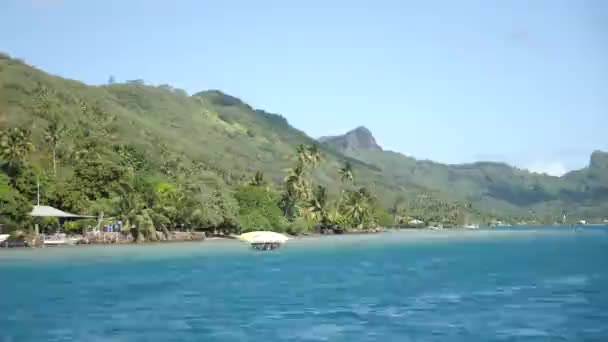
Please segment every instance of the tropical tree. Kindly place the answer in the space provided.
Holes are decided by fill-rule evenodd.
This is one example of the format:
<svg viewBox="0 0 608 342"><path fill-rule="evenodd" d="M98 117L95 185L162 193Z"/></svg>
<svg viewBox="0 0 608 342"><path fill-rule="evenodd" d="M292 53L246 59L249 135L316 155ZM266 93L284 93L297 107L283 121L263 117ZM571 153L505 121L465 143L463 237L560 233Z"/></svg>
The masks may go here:
<svg viewBox="0 0 608 342"><path fill-rule="evenodd" d="M250 180L249 185L256 186L265 186L267 183L264 178L264 173L260 171L257 171L252 179Z"/></svg>
<svg viewBox="0 0 608 342"><path fill-rule="evenodd" d="M123 188L119 195L113 198L113 203L117 216L124 222L124 226L128 229L136 242L142 241L146 238L156 240L156 231L154 227L153 215L151 209L146 208L144 202L139 194L126 188Z"/></svg>
<svg viewBox="0 0 608 342"><path fill-rule="evenodd" d="M280 198L279 205L285 216L291 220L295 218L298 214L307 214L306 205L310 200L313 192L312 185L308 172L310 170L308 166L316 167L322 158L318 146L314 145L309 145L299 144L296 148L296 152L297 160L296 165L288 170L288 174L284 180L284 185L285 189Z"/></svg>
<svg viewBox="0 0 608 342"><path fill-rule="evenodd" d="M303 165L298 163L295 167L289 169L288 174L284 180L286 188L291 192L295 194L298 199L303 199L306 195L307 190L305 176L305 169Z"/></svg>
<svg viewBox="0 0 608 342"><path fill-rule="evenodd" d="M9 186L9 179L4 173L0 173L0 215L5 223L15 223L17 224L25 222L31 218L28 214L31 212L31 203L18 191Z"/></svg>
<svg viewBox="0 0 608 342"><path fill-rule="evenodd" d="M181 203L185 196L184 194L180 194L177 187L173 184L168 182L160 182L154 187L155 199L154 208L157 215L155 223L164 230L167 229L174 229L179 222L179 212L178 207L184 207L183 203Z"/></svg>
<svg viewBox="0 0 608 342"><path fill-rule="evenodd" d="M0 157L10 163L16 163L25 161L29 155L34 150L34 146L31 140L31 131L29 130L17 127L13 127L2 132L0 138Z"/></svg>
<svg viewBox="0 0 608 342"><path fill-rule="evenodd" d="M327 188L323 186L319 185L313 190L311 198L307 201L306 206L303 206L302 210L305 217L310 221L326 225L329 223L328 202L328 195Z"/></svg>
<svg viewBox="0 0 608 342"><path fill-rule="evenodd" d="M284 183L284 190L279 201L279 207L282 209L284 216L290 219L294 218L296 211L296 206L298 201L302 196L302 192L304 191L303 176L303 166L299 163L295 167L288 170L288 174L285 178Z"/></svg>
<svg viewBox="0 0 608 342"><path fill-rule="evenodd" d="M397 197L393 203L392 207L390 209L390 213L393 217L393 223L397 222L397 218L399 215L401 211L401 207L404 202L405 202L405 198L401 195Z"/></svg>
<svg viewBox="0 0 608 342"><path fill-rule="evenodd" d="M267 230L282 231L285 224L281 210L277 205L277 199L275 193L266 188L254 185L245 185L237 188L234 196L238 203L239 208L238 212L240 224L244 231L259 230Z"/></svg>
<svg viewBox="0 0 608 342"><path fill-rule="evenodd" d="M350 182L354 182L354 176L352 166L350 162L346 162L339 170L339 175L342 182L346 182L346 181Z"/></svg>
<svg viewBox="0 0 608 342"><path fill-rule="evenodd" d="M52 156L53 171L53 175L56 176L57 163L56 160L57 147L58 147L63 136L65 131L64 125L62 124L57 116L53 116L49 122L44 135L45 142L46 142L51 150Z"/></svg>
<svg viewBox="0 0 608 342"><path fill-rule="evenodd" d="M367 223L372 223L373 219L371 205L373 200L371 195L366 188L361 188L354 191L348 191L342 204L342 211L351 226L359 227Z"/></svg>
<svg viewBox="0 0 608 342"><path fill-rule="evenodd" d="M314 145L309 145L307 148L307 154L309 162L313 167L317 166L321 161L322 160L322 156L318 145L316 144L312 144Z"/></svg>
<svg viewBox="0 0 608 342"><path fill-rule="evenodd" d="M303 165L304 166L309 164L310 160L309 152L307 146L303 144L299 144L296 148L296 156L299 164Z"/></svg>

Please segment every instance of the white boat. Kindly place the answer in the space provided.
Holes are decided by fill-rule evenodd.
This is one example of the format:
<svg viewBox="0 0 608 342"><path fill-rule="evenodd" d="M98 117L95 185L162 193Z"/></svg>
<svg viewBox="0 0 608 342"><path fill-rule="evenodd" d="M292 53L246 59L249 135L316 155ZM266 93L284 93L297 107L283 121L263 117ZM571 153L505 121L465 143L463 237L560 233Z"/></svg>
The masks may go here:
<svg viewBox="0 0 608 342"><path fill-rule="evenodd" d="M46 246L52 246L65 245L67 244L65 240L61 239L53 239L51 240L44 240L43 243Z"/></svg>
<svg viewBox="0 0 608 342"><path fill-rule="evenodd" d="M80 240L79 238L73 237L67 237L65 234L61 233L60 234L56 234L48 236L44 236L43 239L43 244L46 246L72 245L73 245L77 244Z"/></svg>
<svg viewBox="0 0 608 342"><path fill-rule="evenodd" d="M463 227L463 228L468 229L479 229L479 225L477 224L468 224Z"/></svg>
<svg viewBox="0 0 608 342"><path fill-rule="evenodd" d="M11 236L8 234L0 234L0 243L1 243L8 239Z"/></svg>

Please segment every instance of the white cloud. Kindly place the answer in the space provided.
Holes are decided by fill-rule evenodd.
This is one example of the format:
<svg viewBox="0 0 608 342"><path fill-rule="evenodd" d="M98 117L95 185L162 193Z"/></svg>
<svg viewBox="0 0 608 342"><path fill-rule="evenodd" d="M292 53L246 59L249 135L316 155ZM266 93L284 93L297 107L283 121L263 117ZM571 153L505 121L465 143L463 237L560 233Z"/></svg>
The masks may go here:
<svg viewBox="0 0 608 342"><path fill-rule="evenodd" d="M555 161L551 162L537 161L526 166L525 168L532 172L551 175L554 176L561 176L565 174L567 170L564 164L560 162Z"/></svg>

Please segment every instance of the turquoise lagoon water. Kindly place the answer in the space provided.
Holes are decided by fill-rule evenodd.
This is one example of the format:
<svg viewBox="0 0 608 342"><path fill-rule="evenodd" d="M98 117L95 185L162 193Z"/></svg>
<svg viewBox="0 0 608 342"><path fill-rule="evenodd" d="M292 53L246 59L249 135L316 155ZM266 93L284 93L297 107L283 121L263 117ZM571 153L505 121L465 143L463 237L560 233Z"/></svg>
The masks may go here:
<svg viewBox="0 0 608 342"><path fill-rule="evenodd" d="M295 239L283 249L271 252L254 251L239 243L230 241L134 246L52 248L33 250L0 250L0 341L393 341L608 341L608 227L581 230L540 228L469 232L397 232L377 235Z"/></svg>

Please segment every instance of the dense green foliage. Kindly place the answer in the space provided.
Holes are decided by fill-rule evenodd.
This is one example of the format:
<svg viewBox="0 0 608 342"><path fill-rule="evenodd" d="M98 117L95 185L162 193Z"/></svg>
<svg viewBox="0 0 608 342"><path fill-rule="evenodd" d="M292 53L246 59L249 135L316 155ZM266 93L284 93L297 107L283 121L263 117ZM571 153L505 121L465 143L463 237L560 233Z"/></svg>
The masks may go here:
<svg viewBox="0 0 608 342"><path fill-rule="evenodd" d="M0 55L0 212L2 222L28 227L32 224L27 215L36 199L37 184L40 183L41 203L76 213L121 218L137 239L156 239L156 232L193 229L226 234L265 228L301 234L310 230L368 228L378 225L389 226L410 218L451 226L470 220L489 222L496 220L552 220L566 211L580 215L605 213L608 196L605 155L598 153L589 168L559 178L532 174L500 164L480 164L453 166L418 161L379 149L339 151L332 145L321 144L290 126L283 116L254 109L240 100L217 91L208 91L188 96L184 91L167 86L148 86L141 80L97 86L91 86L49 75L8 56ZM96 222L69 225L70 229L81 229ZM56 226L58 222L42 222L48 226Z"/></svg>
<svg viewBox="0 0 608 342"><path fill-rule="evenodd" d="M245 231L266 230L271 229L275 231L284 231L286 226L286 220L284 220L282 213L278 206L278 199L276 193L267 188L262 185L246 185L238 187L234 197L237 199L239 207L239 221Z"/></svg>

